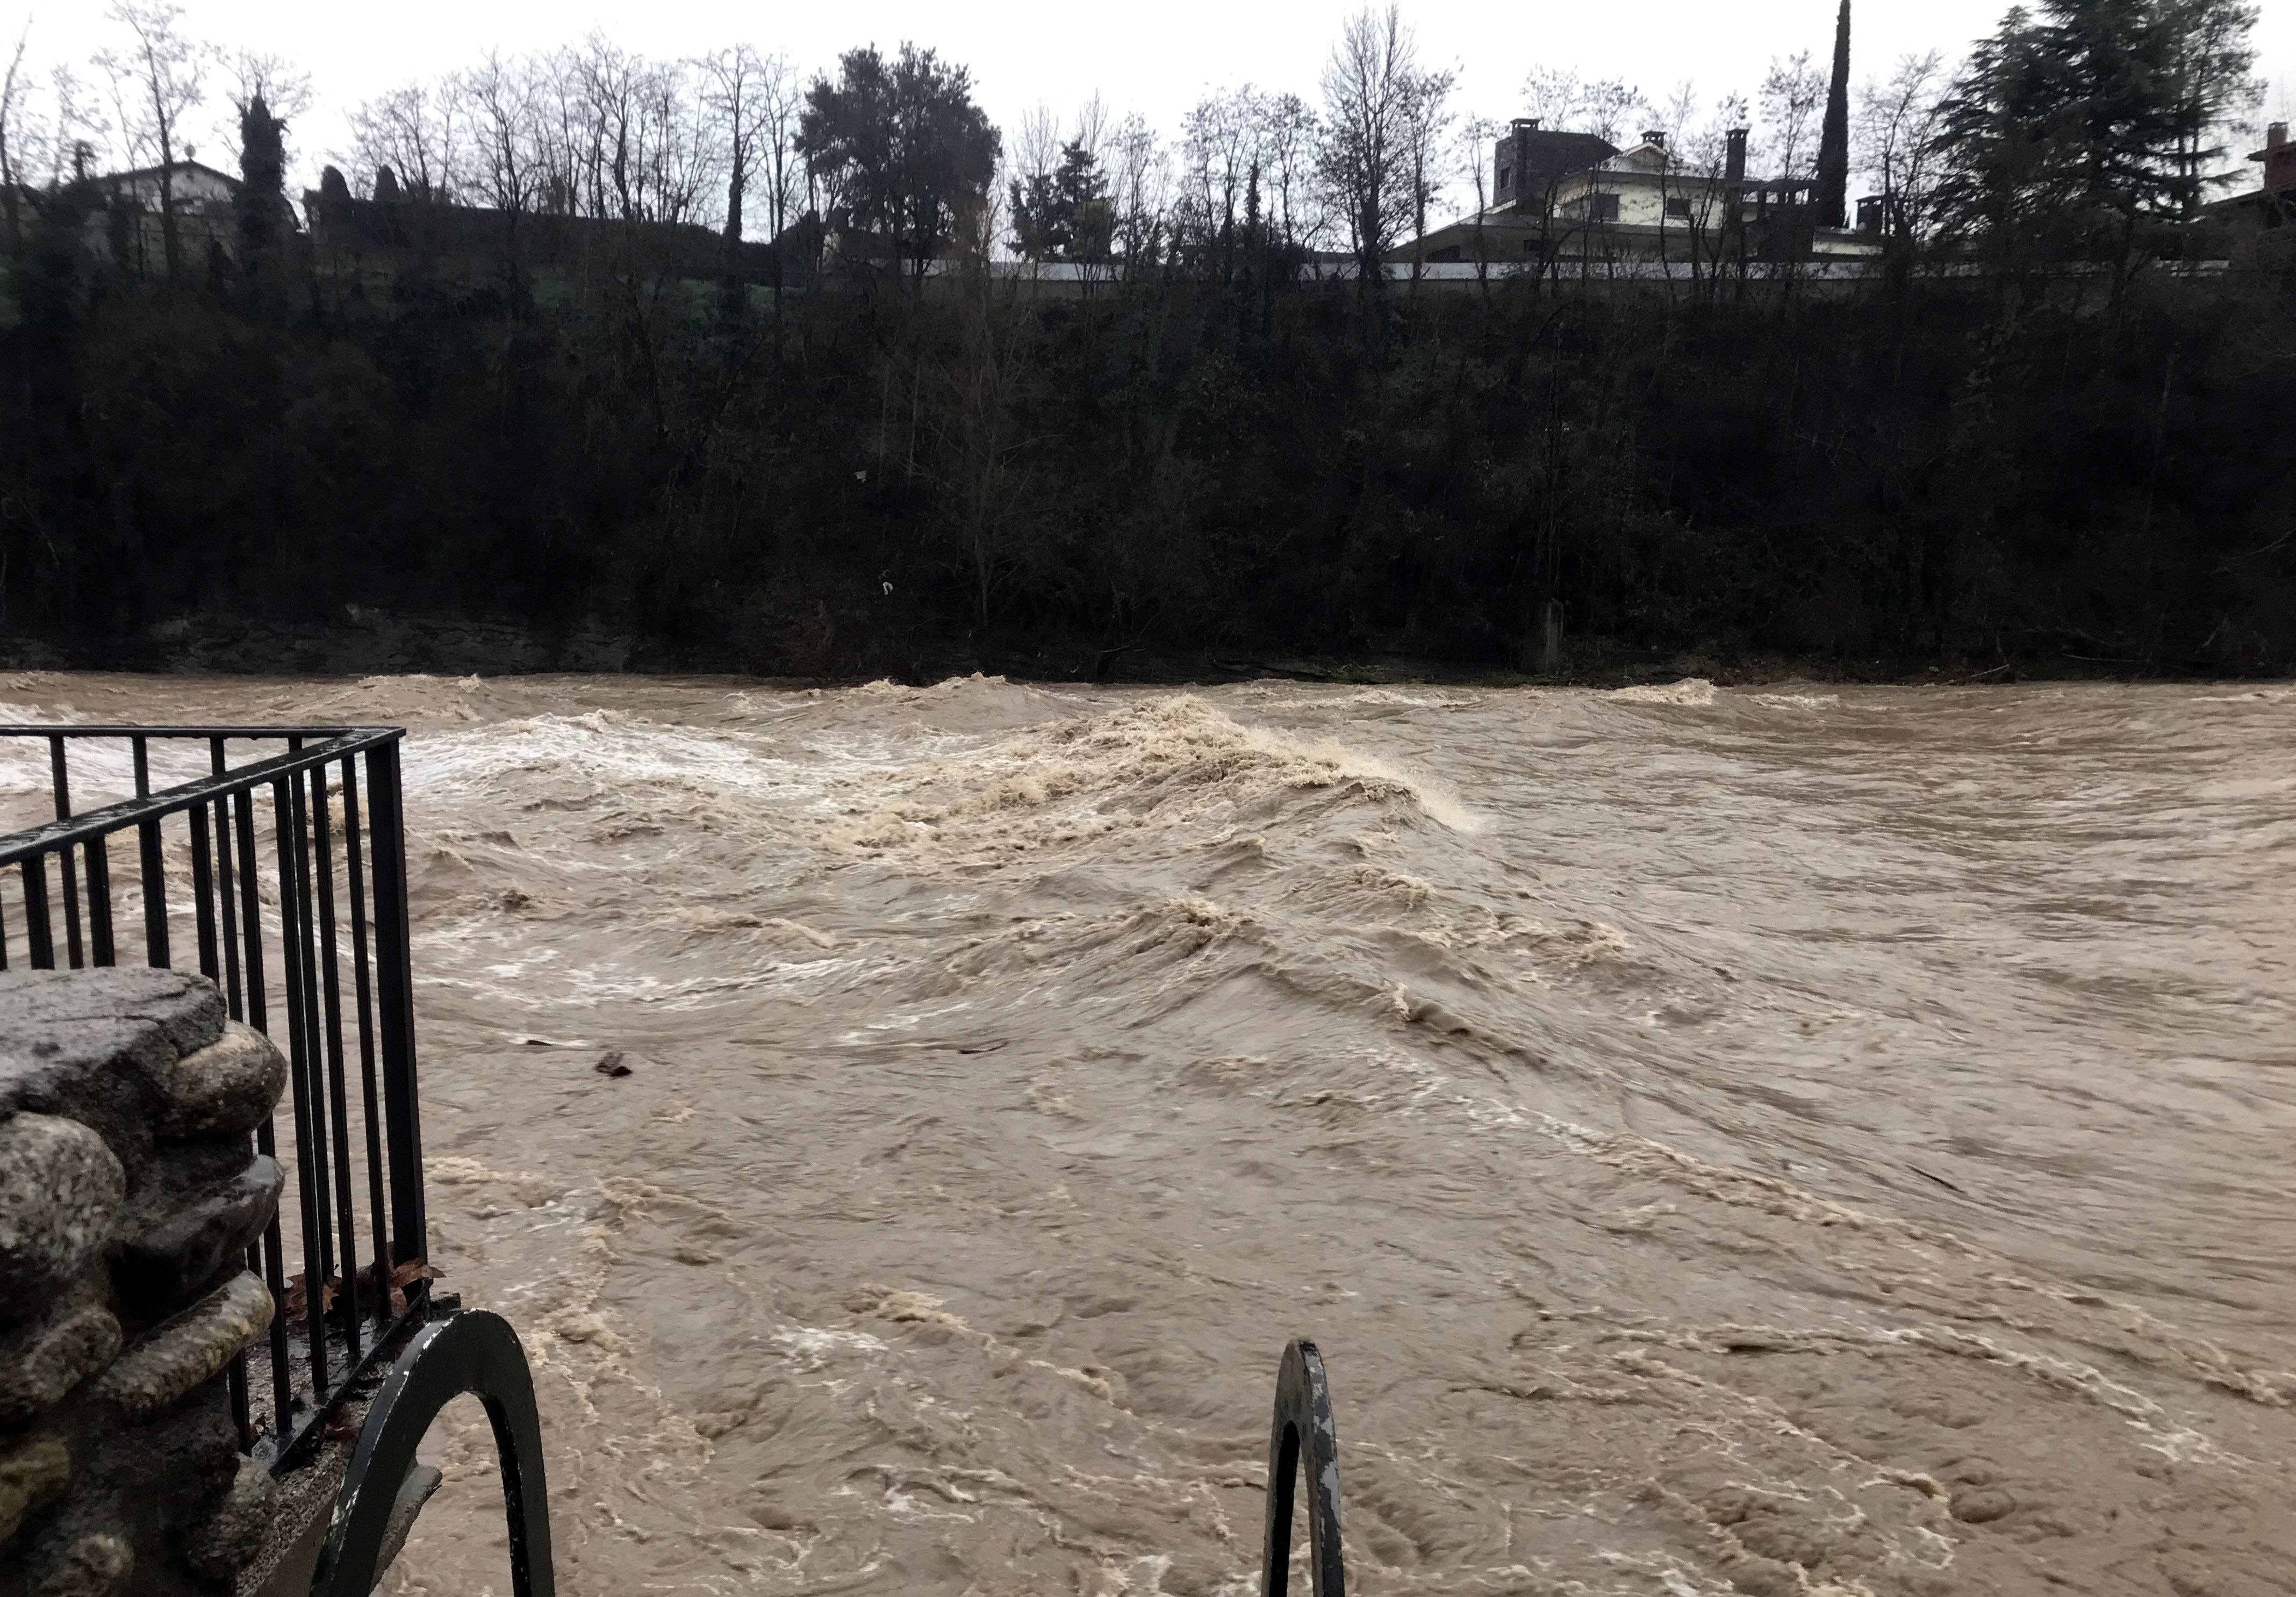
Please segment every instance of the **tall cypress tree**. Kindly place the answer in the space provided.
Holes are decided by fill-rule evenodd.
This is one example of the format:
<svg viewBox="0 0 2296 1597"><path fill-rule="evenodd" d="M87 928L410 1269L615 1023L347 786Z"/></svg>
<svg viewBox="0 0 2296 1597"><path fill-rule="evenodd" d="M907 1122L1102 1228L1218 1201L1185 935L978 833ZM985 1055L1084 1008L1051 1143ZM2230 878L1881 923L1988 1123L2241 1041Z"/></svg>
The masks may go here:
<svg viewBox="0 0 2296 1597"><path fill-rule="evenodd" d="M1839 227L1846 225L1849 166L1849 74L1850 67L1850 0L1841 0L1828 97L1821 134L1814 199L1818 226Z"/></svg>
<svg viewBox="0 0 2296 1597"><path fill-rule="evenodd" d="M272 114L260 93L251 95L240 116L242 184L234 198L242 265L251 269L277 252L291 227L291 217L284 193L284 123Z"/></svg>

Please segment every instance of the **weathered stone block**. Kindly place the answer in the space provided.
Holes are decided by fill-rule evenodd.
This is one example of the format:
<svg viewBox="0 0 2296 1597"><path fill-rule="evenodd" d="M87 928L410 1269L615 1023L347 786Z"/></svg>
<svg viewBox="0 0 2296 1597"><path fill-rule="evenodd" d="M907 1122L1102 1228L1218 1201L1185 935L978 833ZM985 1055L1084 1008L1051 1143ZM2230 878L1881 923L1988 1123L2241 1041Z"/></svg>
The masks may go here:
<svg viewBox="0 0 2296 1597"><path fill-rule="evenodd" d="M36 1032L98 1019L135 1018L159 1027L176 1057L213 1044L223 1033L226 1012L221 995L213 983L196 973L163 968L123 965L71 970L17 970L0 977L0 1024L12 1040Z"/></svg>
<svg viewBox="0 0 2296 1597"><path fill-rule="evenodd" d="M386 1524L376 1566L378 1572L387 1571L401 1552L421 1511L443 1482L443 1473L436 1468L418 1462L411 1467L398 1494Z"/></svg>
<svg viewBox="0 0 2296 1597"><path fill-rule="evenodd" d="M197 975L140 966L94 970L16 971L0 974L0 1118L13 1111L72 1118L94 1128L129 1168L139 1164L151 1145L161 1086L179 1057L213 1044L222 1035L226 1011L215 986Z"/></svg>
<svg viewBox="0 0 2296 1597"><path fill-rule="evenodd" d="M229 1021L219 1040L177 1061L164 1077L165 1110L158 1134L166 1140L229 1136L247 1133L271 1117L287 1082L288 1061L266 1036L238 1021Z"/></svg>
<svg viewBox="0 0 2296 1597"><path fill-rule="evenodd" d="M160 1413L225 1369L233 1355L268 1327L275 1308L271 1293L259 1279L243 1272L187 1311L161 1324L109 1368L95 1384L96 1396L119 1406L131 1419L144 1419Z"/></svg>
<svg viewBox="0 0 2296 1597"><path fill-rule="evenodd" d="M185 1562L193 1571L213 1584L228 1586L262 1550L278 1500L278 1489L269 1471L251 1458L241 1454L230 1487L207 1522L187 1539L183 1549Z"/></svg>
<svg viewBox="0 0 2296 1597"><path fill-rule="evenodd" d="M45 1518L25 1562L36 1570L51 1560L56 1550L94 1532L119 1534L138 1552L133 1588L157 1597L185 1597L185 1582L178 1574L185 1535L206 1521L228 1496L242 1459L221 1381L211 1383L152 1422L125 1430L91 1413L97 1425L77 1435L73 1479L62 1503Z"/></svg>
<svg viewBox="0 0 2296 1597"><path fill-rule="evenodd" d="M259 1238L277 1208L284 1175L274 1159L258 1154L226 1183L172 1204L159 1220L124 1248L113 1265L114 1281L124 1297L148 1313L173 1306L213 1277Z"/></svg>
<svg viewBox="0 0 2296 1597"><path fill-rule="evenodd" d="M122 1333L116 1317L102 1304L87 1303L62 1309L47 1319L0 1339L0 1426L21 1424L62 1401L73 1388L109 1363L121 1346Z"/></svg>
<svg viewBox="0 0 2296 1597"><path fill-rule="evenodd" d="M45 1553L30 1589L37 1597L111 1597L124 1587L135 1564L133 1549L123 1536L111 1531L81 1535Z"/></svg>
<svg viewBox="0 0 2296 1597"><path fill-rule="evenodd" d="M45 1294L86 1266L108 1240L124 1200L125 1176L119 1160L95 1133L78 1122L45 1114L20 1113L0 1125L0 1318L20 1318L45 1306Z"/></svg>
<svg viewBox="0 0 2296 1597"><path fill-rule="evenodd" d="M63 1441L53 1436L36 1436L15 1443L0 1451L0 1544L12 1536L26 1517L60 1492L71 1477L71 1459Z"/></svg>

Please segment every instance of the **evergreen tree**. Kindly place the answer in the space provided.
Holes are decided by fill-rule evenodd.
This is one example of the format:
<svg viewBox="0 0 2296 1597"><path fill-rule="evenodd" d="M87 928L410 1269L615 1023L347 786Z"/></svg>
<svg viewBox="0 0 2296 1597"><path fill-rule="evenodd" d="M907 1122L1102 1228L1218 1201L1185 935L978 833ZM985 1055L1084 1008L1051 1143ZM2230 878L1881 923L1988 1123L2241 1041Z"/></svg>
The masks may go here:
<svg viewBox="0 0 2296 1597"><path fill-rule="evenodd" d="M242 261L250 266L275 252L291 228L291 217L284 192L284 123L271 113L263 96L257 93L247 101L240 119L242 184L234 199Z"/></svg>
<svg viewBox="0 0 2296 1597"><path fill-rule="evenodd" d="M830 225L878 238L919 265L934 256L983 207L1001 146L1000 135L972 99L969 71L942 62L935 52L906 45L890 63L874 47L852 50L840 58L838 79L819 77L808 90L795 145L826 192Z"/></svg>
<svg viewBox="0 0 2296 1597"><path fill-rule="evenodd" d="M2216 133L2249 93L2255 10L2243 0L2045 0L2037 14L2013 8L1993 36L1979 43L1942 107L1936 149L1944 167L1939 214L1949 235L1984 244L1997 257L2127 257L2144 224L2191 216L2218 176L2210 168L2223 154Z"/></svg>
<svg viewBox="0 0 2296 1597"><path fill-rule="evenodd" d="M1114 218L1107 179L1095 154L1079 141L1063 144L1059 166L1054 171L1011 180L1009 195L1016 247L1023 257L1031 260L1103 262L1111 258Z"/></svg>
<svg viewBox="0 0 2296 1597"><path fill-rule="evenodd" d="M1850 0L1841 0L1827 102L1823 121L1814 195L1818 225L1840 228L1847 224L1849 130Z"/></svg>

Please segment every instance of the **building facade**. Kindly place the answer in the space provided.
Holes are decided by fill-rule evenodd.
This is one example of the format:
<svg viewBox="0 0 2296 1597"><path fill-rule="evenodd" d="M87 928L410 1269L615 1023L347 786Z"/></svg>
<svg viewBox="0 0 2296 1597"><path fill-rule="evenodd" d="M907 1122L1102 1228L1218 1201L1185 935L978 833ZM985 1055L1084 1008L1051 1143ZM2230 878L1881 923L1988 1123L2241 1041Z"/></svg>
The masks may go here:
<svg viewBox="0 0 2296 1597"><path fill-rule="evenodd" d="M2296 143L2290 142L2288 123L2279 120L2268 126L2265 146L2247 158L2262 165L2262 181L2259 189L2219 201L2210 209L2213 213L2228 220L2267 228L2279 228L2296 222Z"/></svg>
<svg viewBox="0 0 2296 1597"><path fill-rule="evenodd" d="M167 270L166 212L173 210L181 266L186 273L201 272L215 255L235 260L239 252L239 232L235 197L241 185L237 177L187 160L165 168L155 167L105 175L94 180L107 200L104 208L90 216L86 225L89 249L140 276L159 276Z"/></svg>
<svg viewBox="0 0 2296 1597"><path fill-rule="evenodd" d="M1396 250L1389 258L1399 262L1542 263L1576 267L1608 262L1675 263L1690 269L1730 260L1859 259L1879 253L1879 240L1868 233L1818 225L1809 180L1751 179L1746 175L1746 129L1730 130L1721 169L1683 160L1663 130L1649 130L1623 151L1596 135L1542 128L1536 119L1515 121L1492 148L1492 205Z"/></svg>

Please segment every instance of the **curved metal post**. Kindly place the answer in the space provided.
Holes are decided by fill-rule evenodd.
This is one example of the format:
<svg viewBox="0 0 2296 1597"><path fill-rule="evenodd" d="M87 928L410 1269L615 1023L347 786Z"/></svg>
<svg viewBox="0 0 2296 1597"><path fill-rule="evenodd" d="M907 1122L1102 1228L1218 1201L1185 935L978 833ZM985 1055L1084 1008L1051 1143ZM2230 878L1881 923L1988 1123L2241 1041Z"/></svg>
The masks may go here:
<svg viewBox="0 0 2296 1597"><path fill-rule="evenodd" d="M1301 1339L1286 1345L1279 1370L1270 1446L1262 1584L1262 1597L1286 1597L1296 1468L1306 1473L1309 1563L1313 1597L1345 1597L1345 1576L1341 1545L1341 1495L1335 1424L1324 1364L1315 1342Z"/></svg>
<svg viewBox="0 0 2296 1597"><path fill-rule="evenodd" d="M316 1565L312 1597L367 1597L381 1571L376 1567L390 1513L422 1436L445 1404L466 1393L480 1397L495 1431L505 1500L512 1591L516 1597L555 1597L539 1423L531 1378L522 1348L507 1322L485 1311L466 1311L422 1329L403 1353L368 1411Z"/></svg>

